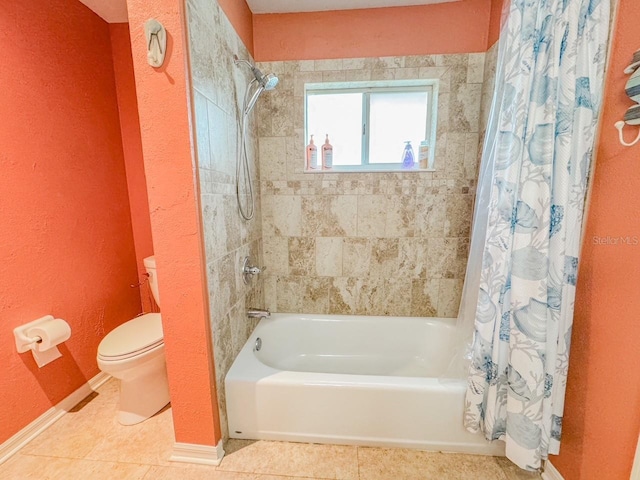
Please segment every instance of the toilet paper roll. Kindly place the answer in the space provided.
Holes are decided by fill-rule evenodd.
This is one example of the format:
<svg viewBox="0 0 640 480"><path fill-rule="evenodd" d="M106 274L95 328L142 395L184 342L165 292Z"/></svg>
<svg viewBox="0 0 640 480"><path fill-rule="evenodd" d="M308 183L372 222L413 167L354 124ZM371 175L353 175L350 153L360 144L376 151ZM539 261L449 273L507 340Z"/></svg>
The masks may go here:
<svg viewBox="0 0 640 480"><path fill-rule="evenodd" d="M62 319L52 319L30 329L26 334L30 337L39 337L43 340L35 344L34 349L41 352L56 346L64 342L70 338L71 334L71 329L68 323Z"/></svg>

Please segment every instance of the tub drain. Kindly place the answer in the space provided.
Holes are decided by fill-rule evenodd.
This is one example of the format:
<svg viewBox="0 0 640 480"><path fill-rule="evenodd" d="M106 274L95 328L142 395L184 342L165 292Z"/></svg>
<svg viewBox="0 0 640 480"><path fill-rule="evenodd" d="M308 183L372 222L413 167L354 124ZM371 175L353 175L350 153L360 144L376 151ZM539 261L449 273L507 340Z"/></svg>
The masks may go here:
<svg viewBox="0 0 640 480"><path fill-rule="evenodd" d="M262 341L260 337L258 337L255 342L255 351L260 351L260 350L262 346Z"/></svg>

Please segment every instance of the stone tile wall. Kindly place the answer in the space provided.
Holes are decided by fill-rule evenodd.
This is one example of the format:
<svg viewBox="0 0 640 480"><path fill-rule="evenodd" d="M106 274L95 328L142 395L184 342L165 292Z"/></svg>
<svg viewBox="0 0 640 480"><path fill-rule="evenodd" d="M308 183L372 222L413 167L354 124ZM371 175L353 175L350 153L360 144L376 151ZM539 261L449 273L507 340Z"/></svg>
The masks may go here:
<svg viewBox="0 0 640 480"><path fill-rule="evenodd" d="M224 384L224 377L257 322L246 318L246 307L264 307L263 281L255 278L249 286L244 284L239 272L243 258L250 254L257 265L263 265L260 189L258 175L256 123L253 116L249 124L248 149L256 193L256 216L250 223L241 220L235 198L235 166L240 124L240 103L251 77L250 69L235 67L232 56L236 54L241 58L250 59L249 53L215 0L187 0L187 10L198 166L197 171L200 183L203 228L208 269L207 276L210 298L211 329L213 337L217 390L224 438L228 438Z"/></svg>
<svg viewBox="0 0 640 480"><path fill-rule="evenodd" d="M485 80L483 84L481 108L481 120L480 125L481 137L484 137L487 128L494 94L497 69L497 64L499 48L499 44L495 43L487 52L485 56L485 65L484 69L485 73Z"/></svg>
<svg viewBox="0 0 640 480"><path fill-rule="evenodd" d="M469 54L276 62L259 63L260 70L277 73L281 80L277 89L259 101L258 124L261 181L264 258L268 268L265 278L265 301L272 311L286 312L456 317L465 272L479 159L481 100L484 79L485 53ZM337 173L303 174L305 140L304 136L303 99L305 83L363 80L408 79L412 78L438 78L440 82L435 172L387 173Z"/></svg>

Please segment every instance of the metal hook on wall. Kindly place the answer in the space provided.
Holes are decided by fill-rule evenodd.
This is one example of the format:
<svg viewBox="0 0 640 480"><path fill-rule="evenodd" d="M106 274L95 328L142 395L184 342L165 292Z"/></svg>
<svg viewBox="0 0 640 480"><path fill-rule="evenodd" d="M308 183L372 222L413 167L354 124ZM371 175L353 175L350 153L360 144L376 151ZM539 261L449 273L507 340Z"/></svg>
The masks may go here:
<svg viewBox="0 0 640 480"><path fill-rule="evenodd" d="M636 136L635 140L630 143L626 142L624 138L623 130L626 124L626 122L622 121L617 121L614 126L618 130L619 136L620 141L623 146L630 147L636 145L639 141L640 143L640 133L639 131L637 138Z"/></svg>

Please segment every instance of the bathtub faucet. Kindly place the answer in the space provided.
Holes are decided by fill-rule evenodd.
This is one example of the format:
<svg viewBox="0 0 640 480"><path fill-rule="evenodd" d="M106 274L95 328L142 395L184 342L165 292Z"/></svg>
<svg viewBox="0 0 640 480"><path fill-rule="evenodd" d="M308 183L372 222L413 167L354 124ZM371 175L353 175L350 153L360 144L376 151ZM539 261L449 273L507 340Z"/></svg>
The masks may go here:
<svg viewBox="0 0 640 480"><path fill-rule="evenodd" d="M250 318L267 318L271 315L269 310L265 309L249 308L247 311L247 316Z"/></svg>

